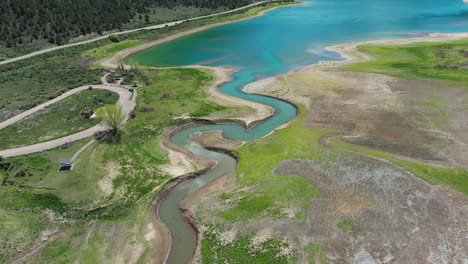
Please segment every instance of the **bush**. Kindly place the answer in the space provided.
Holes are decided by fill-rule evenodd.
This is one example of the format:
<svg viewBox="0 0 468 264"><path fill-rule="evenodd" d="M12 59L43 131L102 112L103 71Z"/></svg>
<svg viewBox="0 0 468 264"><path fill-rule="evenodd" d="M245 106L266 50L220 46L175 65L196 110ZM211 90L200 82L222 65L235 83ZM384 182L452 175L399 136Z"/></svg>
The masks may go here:
<svg viewBox="0 0 468 264"><path fill-rule="evenodd" d="M136 118L136 114L135 111L132 110L129 114L129 119L133 119Z"/></svg>
<svg viewBox="0 0 468 264"><path fill-rule="evenodd" d="M120 40L119 36L115 35L110 35L109 38L109 40L115 43L121 42L120 41Z"/></svg>
<svg viewBox="0 0 468 264"><path fill-rule="evenodd" d="M140 112L152 112L156 110L152 107L142 107L140 110Z"/></svg>

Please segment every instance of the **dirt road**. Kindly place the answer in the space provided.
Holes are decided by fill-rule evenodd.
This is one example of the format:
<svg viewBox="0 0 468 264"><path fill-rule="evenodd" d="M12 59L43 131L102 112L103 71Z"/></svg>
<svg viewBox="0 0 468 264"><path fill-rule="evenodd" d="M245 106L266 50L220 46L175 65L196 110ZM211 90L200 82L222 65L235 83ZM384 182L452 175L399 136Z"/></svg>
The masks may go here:
<svg viewBox="0 0 468 264"><path fill-rule="evenodd" d="M100 85L88 85L79 87L69 91L47 102L0 123L0 129L1 129L21 120L34 113L41 110L50 105L60 101L74 94L76 94L91 87L94 89L102 89L111 91L119 94L119 99L118 103L121 105L123 112L128 120L129 113L136 107L136 90L134 94L124 87L107 83L104 76L102 80L104 84ZM4 150L0 150L0 156L5 157L9 157L29 154L55 148L67 143L93 136L97 132L106 130L106 127L102 125L97 125L95 126L80 132L64 137L49 141L27 146Z"/></svg>

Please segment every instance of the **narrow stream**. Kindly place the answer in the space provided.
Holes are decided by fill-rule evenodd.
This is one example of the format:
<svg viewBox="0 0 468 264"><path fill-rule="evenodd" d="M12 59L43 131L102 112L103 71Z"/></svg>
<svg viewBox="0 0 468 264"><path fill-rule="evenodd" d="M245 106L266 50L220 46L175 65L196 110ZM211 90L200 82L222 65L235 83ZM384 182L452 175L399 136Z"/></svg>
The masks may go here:
<svg viewBox="0 0 468 264"><path fill-rule="evenodd" d="M186 263L191 259L196 237L191 227L184 219L179 209L180 202L190 194L235 168L237 161L229 155L208 150L202 147L191 140L189 136L195 132L212 131L216 130L223 131L223 136L228 139L245 141L259 138L265 136L278 127L295 117L297 114L296 108L292 105L283 101L269 97L258 95L245 93L240 89L246 84L253 80L253 70L239 71L234 80L221 87L221 91L227 94L269 105L275 109L273 116L249 129L245 129L242 125L236 124L202 125L184 130L172 136L171 142L183 147L194 154L218 162L214 168L197 178L181 185L174 190L164 199L160 205L159 212L161 219L171 232L171 250L168 258L167 263Z"/></svg>

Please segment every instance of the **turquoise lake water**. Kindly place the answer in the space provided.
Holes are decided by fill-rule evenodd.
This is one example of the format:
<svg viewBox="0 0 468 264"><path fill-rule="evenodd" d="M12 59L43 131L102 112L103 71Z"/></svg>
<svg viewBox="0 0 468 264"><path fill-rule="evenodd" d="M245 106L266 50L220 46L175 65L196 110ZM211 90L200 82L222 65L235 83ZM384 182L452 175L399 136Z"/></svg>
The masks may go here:
<svg viewBox="0 0 468 264"><path fill-rule="evenodd" d="M141 64L155 66L174 66L198 64L236 67L241 70L234 74L234 80L222 86L221 91L230 95L270 105L276 110L273 117L248 130L239 125L233 124L194 127L174 135L170 140L196 154L217 161L217 167L198 178L182 185L173 191L161 204L159 212L161 218L171 232L172 242L168 263L186 263L192 256L195 236L190 226L186 224L178 209L178 204L189 194L234 168L237 162L229 156L204 149L190 140L188 135L200 131L222 130L225 138L240 140L256 139L266 135L279 126L287 122L296 115L296 109L288 103L268 97L241 92L242 87L253 81L287 72L302 66L311 64L321 60L341 60L337 53L324 50L327 46L355 41L422 36L431 32L468 32L468 5L459 0L317 0L310 4L283 8L268 13L262 17L209 29L138 53L126 59L137 61Z"/></svg>

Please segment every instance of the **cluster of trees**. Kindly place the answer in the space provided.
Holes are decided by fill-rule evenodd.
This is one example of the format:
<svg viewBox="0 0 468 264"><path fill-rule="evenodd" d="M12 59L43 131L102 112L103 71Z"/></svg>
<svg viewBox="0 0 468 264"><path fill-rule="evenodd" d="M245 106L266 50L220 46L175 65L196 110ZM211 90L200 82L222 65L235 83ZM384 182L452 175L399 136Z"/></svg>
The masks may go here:
<svg viewBox="0 0 468 264"><path fill-rule="evenodd" d="M162 7L173 8L181 5L216 9L222 7L233 8L249 4L253 0L81 0L77 1L71 0L1 0L0 5L1 14L0 19L0 41L4 41L5 45L10 47L40 39L44 39L52 43L60 45L65 43L70 39L77 36L117 29L122 29L135 15L148 13L150 7Z"/></svg>

